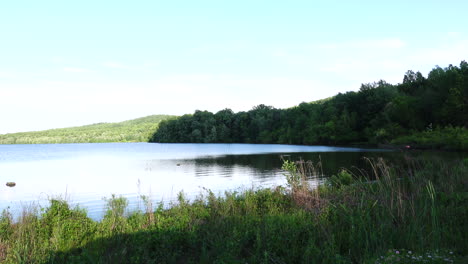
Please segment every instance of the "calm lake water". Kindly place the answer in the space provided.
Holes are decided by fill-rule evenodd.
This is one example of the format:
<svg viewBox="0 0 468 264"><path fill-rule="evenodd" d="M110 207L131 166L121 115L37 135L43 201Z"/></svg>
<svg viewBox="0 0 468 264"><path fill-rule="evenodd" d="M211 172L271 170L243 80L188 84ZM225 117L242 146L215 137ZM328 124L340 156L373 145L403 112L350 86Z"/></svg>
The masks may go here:
<svg viewBox="0 0 468 264"><path fill-rule="evenodd" d="M33 202L46 207L50 198L59 197L65 198L73 204L77 204L87 209L88 215L94 219L101 219L106 208L104 198L109 198L112 194L121 195L129 199L129 210L143 208L140 195L150 196L154 203L162 202L166 205L176 201L177 194L182 190L190 200L204 192L204 188L212 190L216 194L222 194L225 190L238 191L250 188L269 187L287 184L281 168L281 157L292 160L311 160L315 162L321 161L325 177L335 173L341 168L366 167L366 162L363 157L377 158L382 157L392 160L402 158L402 152L373 149L347 148L318 146L273 145L232 144L169 144L135 143L103 143L101 144L56 144L22 145L0 145L0 210L8 208L15 215ZM16 182L16 186L11 188L4 185L10 181ZM317 184L322 178L311 178L311 184Z"/></svg>

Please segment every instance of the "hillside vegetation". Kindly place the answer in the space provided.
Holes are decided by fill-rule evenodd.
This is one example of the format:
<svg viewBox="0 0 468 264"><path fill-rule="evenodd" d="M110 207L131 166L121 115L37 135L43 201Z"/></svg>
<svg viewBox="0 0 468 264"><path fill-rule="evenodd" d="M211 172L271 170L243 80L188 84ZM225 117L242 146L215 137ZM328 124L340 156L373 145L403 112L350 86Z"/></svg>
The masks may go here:
<svg viewBox="0 0 468 264"><path fill-rule="evenodd" d="M451 65L445 68L436 67L425 77L419 72L408 71L404 76L402 83L394 85L382 80L371 84L363 84L358 92L340 93L333 97L309 103L302 103L289 109L279 109L261 104L246 112L234 113L230 108L214 113L196 110L194 114L187 114L180 117L157 115L116 123L102 123L79 127L0 135L0 144L63 143L122 142L202 143L252 143L318 145L378 144L407 145L418 148L468 150L468 62L462 61L459 67Z"/></svg>
<svg viewBox="0 0 468 264"><path fill-rule="evenodd" d="M334 145L359 144L409 144L413 147L455 149L468 149L468 62L462 61L459 67L451 65L445 68L436 67L425 77L419 72L408 71L404 76L402 84L392 85L382 80L371 84L363 84L359 91L339 94L331 98L310 103L303 103L290 109L277 109L270 106L260 105L247 112L234 113L231 109L222 110L214 114L207 111L200 111L171 120L163 121L151 139L152 142L236 143L269 143L313 145L317 144Z"/></svg>
<svg viewBox="0 0 468 264"><path fill-rule="evenodd" d="M147 142L158 126L161 121L172 118L172 116L162 115L154 115L136 119L114 123L101 123L83 126L67 128L54 129L42 131L15 133L0 135L0 144L29 144L52 143L87 143L110 142Z"/></svg>

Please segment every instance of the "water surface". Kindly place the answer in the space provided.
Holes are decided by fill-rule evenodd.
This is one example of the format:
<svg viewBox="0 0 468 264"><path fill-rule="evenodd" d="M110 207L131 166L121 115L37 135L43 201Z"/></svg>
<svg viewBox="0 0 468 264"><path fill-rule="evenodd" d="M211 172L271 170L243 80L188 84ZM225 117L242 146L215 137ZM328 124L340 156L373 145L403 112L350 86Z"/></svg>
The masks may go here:
<svg viewBox="0 0 468 264"><path fill-rule="evenodd" d="M87 209L89 215L95 219L101 219L105 206L104 197L110 198L112 194L122 195L130 200L130 209L141 207L140 195L150 196L155 203L162 201L167 205L174 201L178 193L183 190L188 198L192 199L206 189L210 189L216 194L222 194L225 190L238 191L249 188L269 187L286 184L284 172L280 170L283 159L321 161L323 175L328 176L336 172L342 167L350 168L366 166L363 157L383 157L391 159L401 157L401 153L375 149L347 148L318 146L270 145L236 144L169 144L135 143L98 143L94 144L49 144L27 145L0 145L0 210L8 208L15 214L32 202L37 202L44 207L50 198L59 197L65 198L71 202ZM9 181L16 182L16 187L11 188L4 185ZM310 183L317 184L321 178L313 178Z"/></svg>

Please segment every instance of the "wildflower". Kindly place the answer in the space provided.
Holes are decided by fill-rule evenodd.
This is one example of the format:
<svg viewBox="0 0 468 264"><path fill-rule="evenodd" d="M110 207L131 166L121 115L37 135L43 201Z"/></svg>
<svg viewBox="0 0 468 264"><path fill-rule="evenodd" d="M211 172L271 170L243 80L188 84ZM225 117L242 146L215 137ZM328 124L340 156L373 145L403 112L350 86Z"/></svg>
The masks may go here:
<svg viewBox="0 0 468 264"><path fill-rule="evenodd" d="M401 253L397 250L397 251L394 252L397 254Z"/></svg>

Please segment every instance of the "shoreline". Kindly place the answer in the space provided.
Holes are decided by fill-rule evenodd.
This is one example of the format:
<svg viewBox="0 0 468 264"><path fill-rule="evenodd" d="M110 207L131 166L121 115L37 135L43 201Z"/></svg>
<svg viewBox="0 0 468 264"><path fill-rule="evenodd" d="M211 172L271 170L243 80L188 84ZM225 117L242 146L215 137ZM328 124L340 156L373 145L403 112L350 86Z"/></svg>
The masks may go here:
<svg viewBox="0 0 468 264"><path fill-rule="evenodd" d="M267 262L306 263L374 263L385 260L389 263L403 252L407 255L424 256L420 263L438 263L445 258L461 264L468 252L464 230L468 229L468 222L463 210L468 202L465 183L468 170L468 158L450 165L440 162L426 162L405 170L394 170L383 161L374 161L377 181L373 184L368 184L343 170L317 189L309 189L304 183L301 172L307 164L303 162L286 162L282 165L289 183L286 187L229 192L224 197L218 196L209 190L201 198L188 201L183 194L179 194L177 203L166 209L143 197L144 211L126 214L128 202L125 198L114 196L106 200L107 206L104 218L100 221L91 220L82 209L70 207L65 201L52 200L50 206L41 211L28 210L14 223L5 211L0 218L0 258L7 263L27 262L40 263L80 263L88 261L95 263L145 263L157 261L165 263L262 262L267 255ZM289 247L283 247L286 240Z"/></svg>

